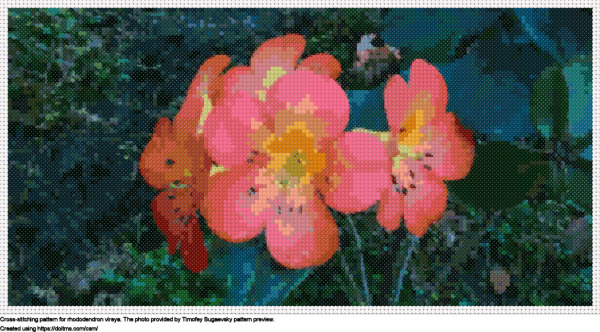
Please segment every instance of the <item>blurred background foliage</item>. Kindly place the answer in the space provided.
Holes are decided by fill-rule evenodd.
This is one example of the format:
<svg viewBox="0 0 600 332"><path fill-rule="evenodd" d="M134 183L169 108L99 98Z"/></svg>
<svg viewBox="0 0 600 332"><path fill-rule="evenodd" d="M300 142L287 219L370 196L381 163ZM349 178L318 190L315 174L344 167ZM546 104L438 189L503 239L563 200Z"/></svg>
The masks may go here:
<svg viewBox="0 0 600 332"><path fill-rule="evenodd" d="M308 40L305 55L323 52L336 56L344 70L338 81L346 90L352 107L349 128L387 129L382 94L389 75L411 76L408 70L413 59L424 58L437 66L447 82L450 97L448 107L476 137L476 160L466 179L449 183L449 208L440 222L422 239L407 269L400 305L592 305L592 12L588 9L137 9L10 9L8 18L9 76L9 304L14 305L365 305L366 300L359 271L359 250L345 217L332 210L339 224L342 247L328 263L310 270L288 271L266 256L262 237L240 245L226 244L203 227L212 266L202 274L192 274L183 267L181 257L166 254L164 238L153 222L150 203L155 194L138 173L137 162L157 119L177 113L189 84L203 61L214 54L229 54L234 65L247 64L252 53L264 40L287 33L300 33ZM404 228L388 234L375 221L374 209L355 215L373 305L389 305L410 243ZM363 48L396 50L400 58L357 65L359 44Z"/></svg>

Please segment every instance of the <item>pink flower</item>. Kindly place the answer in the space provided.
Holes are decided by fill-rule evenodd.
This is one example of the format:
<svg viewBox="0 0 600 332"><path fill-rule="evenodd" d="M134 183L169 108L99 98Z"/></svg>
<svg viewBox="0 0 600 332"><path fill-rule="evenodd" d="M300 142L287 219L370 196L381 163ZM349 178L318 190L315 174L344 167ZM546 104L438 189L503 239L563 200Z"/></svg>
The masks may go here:
<svg viewBox="0 0 600 332"><path fill-rule="evenodd" d="M456 180L464 178L472 166L474 155L474 144L471 132L463 128L453 114L445 112L448 96L445 81L436 68L422 60L414 60L411 69L410 86L398 74L388 81L384 94L384 100L390 131L387 141L388 151L391 161L391 173L386 187L383 191L377 217L380 224L388 230L398 229L402 216L409 231L420 237L426 233L430 225L438 220L445 210L447 202L447 190L444 180Z"/></svg>
<svg viewBox="0 0 600 332"><path fill-rule="evenodd" d="M265 91L282 76L298 70L305 70L337 79L341 72L341 65L332 55L322 53L309 56L298 64L305 48L306 42L302 36L295 34L290 34L268 40L261 44L253 54L251 58L249 67L236 67L230 70L222 76L222 82L225 94L235 94L240 91L245 91L250 97L265 101ZM218 101L218 97L213 100Z"/></svg>
<svg viewBox="0 0 600 332"><path fill-rule="evenodd" d="M210 177L202 211L208 225L219 237L231 242L242 242L255 237L265 229L268 249L275 260L289 268L303 268L322 264L329 260L337 250L339 243L337 226L326 205L354 210L371 206L379 197L379 192L371 190L371 183L378 181L385 183L389 176L389 162L384 145L372 136L362 133L343 133L349 119L349 103L342 88L330 77L312 72L298 70L278 78L264 93L264 103L246 90L238 90L221 99L205 123L205 145L215 162L230 170ZM379 161L379 165L372 165L374 159Z"/></svg>

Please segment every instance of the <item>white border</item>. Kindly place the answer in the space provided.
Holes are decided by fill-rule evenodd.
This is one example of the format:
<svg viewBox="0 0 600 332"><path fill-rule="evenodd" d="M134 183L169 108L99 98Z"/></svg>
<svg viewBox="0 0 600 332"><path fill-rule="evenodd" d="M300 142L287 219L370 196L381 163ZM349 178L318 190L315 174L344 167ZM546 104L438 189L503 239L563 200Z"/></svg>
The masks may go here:
<svg viewBox="0 0 600 332"><path fill-rule="evenodd" d="M285 7L333 7L342 8L363 7L380 8L405 7L455 7L471 8L494 7L498 8L521 7L556 8L570 7L593 8L593 160L600 158L600 114L597 110L600 105L598 85L600 82L599 55L600 4L592 1L574 0L554 1L525 1L521 0L495 1L472 0L450 1L412 0L402 3L392 0L338 0L325 2L321 0L264 0L250 2L229 0L211 0L202 2L190 0L137 0L133 2L125 3L121 0L69 0L55 1L33 0L8 0L0 8L0 24L2 39L0 46L0 60L2 64L0 75L2 91L0 98L0 133L2 141L0 159L3 170L0 179L0 190L4 193L0 202L1 225L0 230L0 244L7 249L0 251L0 314L137 314L141 315L156 314L398 314L555 314L600 314L600 274L598 262L600 258L600 227L596 221L593 225L593 306L589 307L576 306L536 307L501 307L497 306L465 307L338 307L334 306L312 307L165 307L48 307L8 306L8 259L7 255L8 205L7 197L8 183L8 112L7 79L8 75L7 32L8 8L61 7L89 8L94 7L114 8L121 7L139 8L144 7L172 7L193 8L201 7L224 8L249 7L262 8ZM593 201L598 203L600 187L600 176L596 176L599 168L594 164L593 173ZM600 216L600 206L594 203L593 216Z"/></svg>

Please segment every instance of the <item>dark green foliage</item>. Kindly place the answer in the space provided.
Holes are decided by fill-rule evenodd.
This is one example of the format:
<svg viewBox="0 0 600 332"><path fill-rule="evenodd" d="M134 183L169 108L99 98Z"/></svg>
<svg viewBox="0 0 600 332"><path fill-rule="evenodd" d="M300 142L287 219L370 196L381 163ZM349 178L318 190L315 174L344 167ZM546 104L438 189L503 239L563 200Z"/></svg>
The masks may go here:
<svg viewBox="0 0 600 332"><path fill-rule="evenodd" d="M552 137L556 139L563 139L568 126L569 98L568 87L560 66L556 65L545 69L541 74L534 86L531 98L530 113L532 122L544 135Z"/></svg>
<svg viewBox="0 0 600 332"><path fill-rule="evenodd" d="M460 181L453 181L448 183L449 191L462 201L476 208L480 208L487 212L511 207L527 199L540 199L545 200L544 196L547 191L544 185L549 175L548 161L544 154L515 146L508 142L488 142L484 144L476 145L475 154L476 155L473 166L466 178Z"/></svg>
<svg viewBox="0 0 600 332"><path fill-rule="evenodd" d="M106 97L105 91L114 89L114 84L121 79L122 63L118 61L122 57L119 49L126 46L127 40L120 35L119 28L122 11L58 9L34 10L17 9L9 11L9 101L9 121L19 122L29 125L36 125L48 128L59 122L61 126L85 120L79 112L95 102Z"/></svg>

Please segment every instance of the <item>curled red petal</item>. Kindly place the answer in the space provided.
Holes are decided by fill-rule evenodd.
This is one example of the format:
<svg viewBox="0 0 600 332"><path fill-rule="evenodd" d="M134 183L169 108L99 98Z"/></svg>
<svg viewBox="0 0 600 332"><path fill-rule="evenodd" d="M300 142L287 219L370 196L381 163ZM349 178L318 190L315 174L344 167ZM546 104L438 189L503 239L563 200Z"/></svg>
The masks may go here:
<svg viewBox="0 0 600 332"><path fill-rule="evenodd" d="M204 242L204 238L197 219L195 219L187 225L187 233L181 239L181 244L180 251L185 265L191 272L198 273L206 269L208 265L208 252Z"/></svg>

